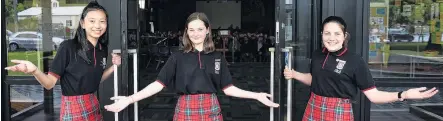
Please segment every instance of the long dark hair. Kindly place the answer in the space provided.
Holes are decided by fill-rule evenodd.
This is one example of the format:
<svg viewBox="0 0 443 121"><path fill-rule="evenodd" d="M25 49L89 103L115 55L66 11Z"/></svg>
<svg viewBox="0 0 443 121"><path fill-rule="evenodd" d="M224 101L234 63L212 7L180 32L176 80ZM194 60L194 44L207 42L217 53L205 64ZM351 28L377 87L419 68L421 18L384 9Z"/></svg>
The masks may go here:
<svg viewBox="0 0 443 121"><path fill-rule="evenodd" d="M83 22L88 12L100 10L104 12L106 16L106 21L109 21L108 20L108 15L104 7L100 5L95 1L91 1L83 10L82 14L81 15L80 21L75 34L74 41L74 46L75 44L77 54L82 58L88 62L86 63L91 63L91 59L88 58L86 54L86 51L90 49L88 46L89 41L88 41L86 36L86 32L81 26L82 23L80 22ZM110 27L107 27L103 35L100 36L98 40L98 44L100 44L105 50L107 49L108 41L108 28ZM107 22L107 26L109 25L108 22Z"/></svg>
<svg viewBox="0 0 443 121"><path fill-rule="evenodd" d="M195 20L199 20L203 21L205 26L208 30L209 35L208 33L203 43L203 52L208 53L212 52L216 49L215 48L212 38L211 29L209 20L205 14L200 12L194 12L188 17L185 25L185 29L183 34L183 38L184 52L187 52L185 53L192 51L194 47L192 41L190 40L187 32L188 26L189 23Z"/></svg>

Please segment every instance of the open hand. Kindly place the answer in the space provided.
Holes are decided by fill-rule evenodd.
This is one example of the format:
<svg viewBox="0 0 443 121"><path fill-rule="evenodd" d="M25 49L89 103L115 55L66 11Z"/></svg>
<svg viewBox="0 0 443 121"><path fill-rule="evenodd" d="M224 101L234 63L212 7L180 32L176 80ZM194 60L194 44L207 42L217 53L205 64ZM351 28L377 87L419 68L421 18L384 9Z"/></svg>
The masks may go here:
<svg viewBox="0 0 443 121"><path fill-rule="evenodd" d="M115 104L114 102L113 104L104 106L104 108L108 111L115 112L119 112L125 108L130 104L131 104L132 100L130 97L122 96L115 96L117 97L112 97L111 100L115 100Z"/></svg>
<svg viewBox="0 0 443 121"><path fill-rule="evenodd" d="M404 92L405 97L403 98L408 99L426 99L431 97L435 95L438 91L435 87L428 90L425 90L428 88L424 87L420 87L422 88L416 88L410 89Z"/></svg>
<svg viewBox="0 0 443 121"><path fill-rule="evenodd" d="M256 100L260 101L262 103L267 106L277 108L275 107L279 107L279 104L273 102L268 98L272 98L272 95L265 93L256 93Z"/></svg>
<svg viewBox="0 0 443 121"><path fill-rule="evenodd" d="M121 63L121 56L118 54L116 54L112 53L112 63L115 65L119 66Z"/></svg>
<svg viewBox="0 0 443 121"><path fill-rule="evenodd" d="M31 73L31 74L35 72L37 69L37 68L34 64L29 61L23 60L11 60L11 62L18 64L16 65L10 66L5 68L6 70L15 71L13 72L17 71L29 74Z"/></svg>

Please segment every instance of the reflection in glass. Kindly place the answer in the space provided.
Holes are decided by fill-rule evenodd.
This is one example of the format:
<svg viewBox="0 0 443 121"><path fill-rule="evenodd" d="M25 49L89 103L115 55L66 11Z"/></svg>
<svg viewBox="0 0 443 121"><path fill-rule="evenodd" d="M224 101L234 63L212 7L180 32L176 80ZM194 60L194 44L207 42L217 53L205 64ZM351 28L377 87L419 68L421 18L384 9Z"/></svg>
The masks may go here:
<svg viewBox="0 0 443 121"><path fill-rule="evenodd" d="M27 60L38 66L38 68L43 72L44 67L48 67L50 63L44 65L43 61L46 59L51 59L55 55L58 48L63 41L73 38L75 26L77 28L82 10L90 0L41 0L37 1L25 0L5 0L5 10L6 30L7 34L6 38L8 50L7 57L8 66L13 64L10 60ZM43 103L45 99L44 90L41 85L15 85L10 85L11 116L14 116L35 106ZM53 89L54 91L53 96L46 97L49 98L54 97L54 108L60 107L60 86L56 85ZM8 72L7 76L17 76L22 77L31 75L18 72ZM53 54L45 54L50 56L43 57L44 50L45 51ZM31 82L36 80L27 80ZM27 118L30 116L26 116L23 118Z"/></svg>
<svg viewBox="0 0 443 121"><path fill-rule="evenodd" d="M443 22L443 3L435 2L431 0L371 0L370 7L370 30L369 43L369 65L374 77L443 77L443 63L442 48L443 38L442 40L443 26L440 22Z"/></svg>
<svg viewBox="0 0 443 121"><path fill-rule="evenodd" d="M37 104L37 103L41 103L43 102L43 98L42 96L43 92L43 88L39 85L11 85L10 90L10 94L11 108L11 114L14 114L26 109L27 108Z"/></svg>

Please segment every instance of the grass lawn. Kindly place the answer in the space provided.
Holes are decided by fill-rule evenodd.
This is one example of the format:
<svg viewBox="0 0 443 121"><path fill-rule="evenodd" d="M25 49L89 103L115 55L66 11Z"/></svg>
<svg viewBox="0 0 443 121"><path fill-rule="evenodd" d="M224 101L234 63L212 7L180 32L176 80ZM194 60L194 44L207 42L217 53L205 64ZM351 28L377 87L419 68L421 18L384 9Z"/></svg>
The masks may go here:
<svg viewBox="0 0 443 121"><path fill-rule="evenodd" d="M8 52L8 66L15 65L9 60L26 60L31 62L37 66L41 70L43 70L43 58L42 60L43 53L40 51L23 51L19 52ZM8 71L8 75L11 76L26 76L30 74L25 74L20 72L16 72ZM53 55L55 55L56 52L54 51Z"/></svg>

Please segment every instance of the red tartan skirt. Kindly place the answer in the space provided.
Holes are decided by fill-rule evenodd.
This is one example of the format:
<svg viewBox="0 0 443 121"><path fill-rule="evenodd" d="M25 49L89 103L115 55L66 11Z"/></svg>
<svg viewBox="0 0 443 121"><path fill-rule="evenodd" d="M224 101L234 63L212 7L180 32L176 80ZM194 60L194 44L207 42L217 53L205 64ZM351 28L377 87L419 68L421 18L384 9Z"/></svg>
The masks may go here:
<svg viewBox="0 0 443 121"><path fill-rule="evenodd" d="M176 106L173 120L176 121L223 121L223 118L221 113L221 109L216 95L214 94L195 94L191 95L182 95L180 96Z"/></svg>
<svg viewBox="0 0 443 121"><path fill-rule="evenodd" d="M354 117L352 109L352 104L350 99L339 98L331 97L326 97L317 95L311 92L310 100L308 102L302 121L354 121Z"/></svg>
<svg viewBox="0 0 443 121"><path fill-rule="evenodd" d="M95 95L93 94L84 94L86 95L68 96L64 96L62 95L61 105L60 116L60 121L102 121L102 117L100 113L100 109L98 101Z"/></svg>

